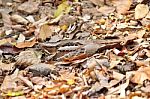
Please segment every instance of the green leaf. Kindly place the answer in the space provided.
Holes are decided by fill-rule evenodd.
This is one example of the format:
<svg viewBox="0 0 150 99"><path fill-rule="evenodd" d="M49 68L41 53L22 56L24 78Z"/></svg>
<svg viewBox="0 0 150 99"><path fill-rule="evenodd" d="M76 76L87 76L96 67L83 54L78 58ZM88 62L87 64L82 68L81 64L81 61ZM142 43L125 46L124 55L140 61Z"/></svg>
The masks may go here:
<svg viewBox="0 0 150 99"><path fill-rule="evenodd" d="M63 2L59 5L57 9L54 13L54 16L55 18L61 15L61 14L68 13L69 13L69 12L71 8L71 7L68 3L68 1L65 1Z"/></svg>

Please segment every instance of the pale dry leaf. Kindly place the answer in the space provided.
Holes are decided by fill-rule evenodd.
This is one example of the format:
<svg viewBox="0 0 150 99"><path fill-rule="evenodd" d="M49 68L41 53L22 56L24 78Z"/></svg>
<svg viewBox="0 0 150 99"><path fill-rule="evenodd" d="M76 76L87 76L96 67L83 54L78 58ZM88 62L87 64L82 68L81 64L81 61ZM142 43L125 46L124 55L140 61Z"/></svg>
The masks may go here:
<svg viewBox="0 0 150 99"><path fill-rule="evenodd" d="M1 60L0 62L0 69L5 70L3 71L7 70L5 71L9 71L13 70L14 66L15 63L11 63L9 64L3 63Z"/></svg>
<svg viewBox="0 0 150 99"><path fill-rule="evenodd" d="M25 36L22 34L20 34L18 38L17 43L22 42L26 41L25 40Z"/></svg>
<svg viewBox="0 0 150 99"><path fill-rule="evenodd" d="M6 28L10 28L12 25L12 21L10 19L10 15L7 13L3 11L1 12L2 16L2 19L4 23L4 25Z"/></svg>
<svg viewBox="0 0 150 99"><path fill-rule="evenodd" d="M35 21L34 17L31 15L27 16L26 18L29 22L34 23Z"/></svg>
<svg viewBox="0 0 150 99"><path fill-rule="evenodd" d="M17 10L24 13L28 14L32 14L38 12L39 8L38 9L39 3L40 2L35 2L31 0L27 1L18 6Z"/></svg>
<svg viewBox="0 0 150 99"><path fill-rule="evenodd" d="M132 0L114 0L113 3L114 1L114 5L116 5L116 9L119 14L123 14L127 13L128 9L129 10L132 3Z"/></svg>
<svg viewBox="0 0 150 99"><path fill-rule="evenodd" d="M98 6L100 6L104 5L104 0L90 0L92 3Z"/></svg>
<svg viewBox="0 0 150 99"><path fill-rule="evenodd" d="M150 19L150 10L149 12L145 18L148 19Z"/></svg>
<svg viewBox="0 0 150 99"><path fill-rule="evenodd" d="M71 72L67 70L63 70L58 73L62 76L61 77L60 79L64 80L75 79L75 72L69 73Z"/></svg>
<svg viewBox="0 0 150 99"><path fill-rule="evenodd" d="M39 85L45 85L46 83L45 79L41 77L32 77L31 79L32 83Z"/></svg>
<svg viewBox="0 0 150 99"><path fill-rule="evenodd" d="M60 47L59 46L58 51L74 51L78 49L80 47L78 46L63 46L65 47Z"/></svg>
<svg viewBox="0 0 150 99"><path fill-rule="evenodd" d="M146 49L142 49L146 52L146 55L149 59L150 57L150 50Z"/></svg>
<svg viewBox="0 0 150 99"><path fill-rule="evenodd" d="M139 30L137 33L138 38L141 39L142 39L146 32L146 30Z"/></svg>
<svg viewBox="0 0 150 99"><path fill-rule="evenodd" d="M13 79L16 79L17 78L19 73L19 69L17 67L14 72L12 72L14 73L9 76Z"/></svg>
<svg viewBox="0 0 150 99"><path fill-rule="evenodd" d="M11 76L5 76L4 80L1 86L1 91L6 92L9 90L12 90L16 88L17 86L17 85L14 80L14 79L11 78Z"/></svg>
<svg viewBox="0 0 150 99"><path fill-rule="evenodd" d="M24 77L20 75L17 77L21 80L27 85L31 88L33 88L33 86L32 82L27 79Z"/></svg>
<svg viewBox="0 0 150 99"><path fill-rule="evenodd" d="M139 19L143 18L148 14L149 10L149 9L148 5L142 4L138 4L135 9L135 19Z"/></svg>
<svg viewBox="0 0 150 99"><path fill-rule="evenodd" d="M117 72L113 71L113 78L118 80L120 81L126 76L122 74Z"/></svg>
<svg viewBox="0 0 150 99"><path fill-rule="evenodd" d="M10 98L12 99L26 99L26 97L24 96L16 96L14 97Z"/></svg>
<svg viewBox="0 0 150 99"><path fill-rule="evenodd" d="M132 82L135 83L139 84L143 84L143 81L147 79L150 80L150 67L143 67L139 68L139 70L134 72L134 75L131 79Z"/></svg>
<svg viewBox="0 0 150 99"><path fill-rule="evenodd" d="M116 67L119 62L120 64L120 60L115 60L117 61L112 60L110 63L110 65L109 69L111 69L115 67L115 65Z"/></svg>
<svg viewBox="0 0 150 99"><path fill-rule="evenodd" d="M119 89L120 93L120 98L125 98L126 97L126 93L125 89L128 87L129 83L129 79L127 79L125 83L120 86L120 91Z"/></svg>
<svg viewBox="0 0 150 99"><path fill-rule="evenodd" d="M117 27L115 27L119 30L124 29L128 27L128 24L126 23L121 23L117 24Z"/></svg>
<svg viewBox="0 0 150 99"><path fill-rule="evenodd" d="M141 97L143 96L136 95L136 92L135 95L133 95L131 99L148 99L145 97Z"/></svg>
<svg viewBox="0 0 150 99"><path fill-rule="evenodd" d="M13 15L10 17L12 21L22 24L27 25L28 23L28 21L26 19L19 15Z"/></svg>
<svg viewBox="0 0 150 99"><path fill-rule="evenodd" d="M89 54L90 55L94 54L97 50L98 52L98 50L100 47L100 45L98 44L91 43L86 45L83 47L85 49L85 53Z"/></svg>
<svg viewBox="0 0 150 99"><path fill-rule="evenodd" d="M105 15L107 15L114 12L115 10L115 8L113 7L108 6L104 6L102 7L101 7L97 10L100 12Z"/></svg>
<svg viewBox="0 0 150 99"><path fill-rule="evenodd" d="M150 62L150 58L145 59L147 60L137 60L135 61L136 65L140 67L143 66L150 66L149 60Z"/></svg>
<svg viewBox="0 0 150 99"><path fill-rule="evenodd" d="M0 45L3 45L8 43L11 44L13 43L11 42L15 39L11 38L8 38L0 40Z"/></svg>
<svg viewBox="0 0 150 99"><path fill-rule="evenodd" d="M45 24L41 26L39 35L39 39L46 40L44 39L48 38L53 35L54 32L52 30L53 26L50 26L46 24Z"/></svg>
<svg viewBox="0 0 150 99"><path fill-rule="evenodd" d="M20 53L16 58L16 64L21 65L21 64L24 65L22 64L27 65L37 64L41 62L41 59L40 59L42 55L41 54L40 52L36 51L24 51L20 52Z"/></svg>

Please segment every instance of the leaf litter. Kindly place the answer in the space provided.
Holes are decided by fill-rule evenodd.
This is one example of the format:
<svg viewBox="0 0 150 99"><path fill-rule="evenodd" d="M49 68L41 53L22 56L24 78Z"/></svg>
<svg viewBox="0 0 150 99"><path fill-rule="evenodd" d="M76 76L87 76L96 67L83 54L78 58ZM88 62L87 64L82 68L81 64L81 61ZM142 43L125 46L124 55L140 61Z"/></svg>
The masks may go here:
<svg viewBox="0 0 150 99"><path fill-rule="evenodd" d="M2 8L0 11L0 98L9 99L60 99L121 99L138 99L136 98L145 99L150 98L149 92L150 84L150 47L149 45L150 41L149 37L150 27L150 13L149 9L150 5L147 0L72 0L31 0L27 1L23 0L0 0L0 7Z"/></svg>

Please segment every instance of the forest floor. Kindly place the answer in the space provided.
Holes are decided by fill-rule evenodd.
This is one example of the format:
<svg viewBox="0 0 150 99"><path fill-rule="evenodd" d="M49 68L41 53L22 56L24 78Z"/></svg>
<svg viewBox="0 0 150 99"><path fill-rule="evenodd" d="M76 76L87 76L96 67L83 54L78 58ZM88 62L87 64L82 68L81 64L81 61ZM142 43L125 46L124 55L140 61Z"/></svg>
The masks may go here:
<svg viewBox="0 0 150 99"><path fill-rule="evenodd" d="M150 0L0 0L0 99L150 99L150 25Z"/></svg>

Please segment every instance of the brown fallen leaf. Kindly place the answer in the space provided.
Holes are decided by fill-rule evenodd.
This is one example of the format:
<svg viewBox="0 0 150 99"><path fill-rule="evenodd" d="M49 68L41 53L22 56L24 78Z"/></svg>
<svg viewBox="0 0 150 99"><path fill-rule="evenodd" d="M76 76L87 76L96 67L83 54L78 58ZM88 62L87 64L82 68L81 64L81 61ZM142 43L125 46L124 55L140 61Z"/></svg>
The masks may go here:
<svg viewBox="0 0 150 99"><path fill-rule="evenodd" d="M114 0L114 6L115 4L117 8L116 9L119 14L123 14L127 13L128 9L129 10L132 3L132 0Z"/></svg>
<svg viewBox="0 0 150 99"><path fill-rule="evenodd" d="M10 45L11 46L7 45L2 45L1 47L0 45L0 50L2 54L11 54L9 53L14 54L18 53L22 50L20 49L15 47Z"/></svg>
<svg viewBox="0 0 150 99"><path fill-rule="evenodd" d="M99 10L98 8L98 11L105 15L107 15L114 12L115 10L115 8L113 7L107 6L103 6L102 8L101 6Z"/></svg>
<svg viewBox="0 0 150 99"><path fill-rule="evenodd" d="M10 20L10 16L7 12L3 11L1 11L2 17L2 19L4 23L4 27L6 28L10 28L12 24L12 21Z"/></svg>
<svg viewBox="0 0 150 99"><path fill-rule="evenodd" d="M15 45L17 48L21 48L30 47L34 46L34 45L36 42L36 38L33 38L33 39L29 41L19 42Z"/></svg>
<svg viewBox="0 0 150 99"><path fill-rule="evenodd" d="M100 5L104 5L104 0L89 0L94 4L100 6Z"/></svg>
<svg viewBox="0 0 150 99"><path fill-rule="evenodd" d="M62 80L66 80L68 85L71 85L75 83L75 78L76 80L75 76L75 72L71 72L71 73L67 70L63 70L58 73L61 75L60 79Z"/></svg>
<svg viewBox="0 0 150 99"><path fill-rule="evenodd" d="M45 24L41 26L39 33L39 39L44 40L47 38L48 38L53 35L53 31L52 30L53 26L52 26Z"/></svg>
<svg viewBox="0 0 150 99"><path fill-rule="evenodd" d="M70 90L70 86L68 85L63 85L59 88L58 92L60 93L64 93Z"/></svg>
<svg viewBox="0 0 150 99"><path fill-rule="evenodd" d="M139 19L143 18L148 14L149 10L149 9L148 5L142 4L138 4L135 9L135 19ZM142 12L142 13L141 14L141 12Z"/></svg>
<svg viewBox="0 0 150 99"><path fill-rule="evenodd" d="M139 70L132 73L135 75L131 78L131 80L134 84L135 83L139 84L143 84L143 81L147 79L150 80L150 67L143 67L139 68Z"/></svg>
<svg viewBox="0 0 150 99"><path fill-rule="evenodd" d="M70 62L77 60L83 59L87 57L88 57L88 55L84 53L80 53L80 54L69 57L65 58L64 56L63 60L67 62L69 61Z"/></svg>

